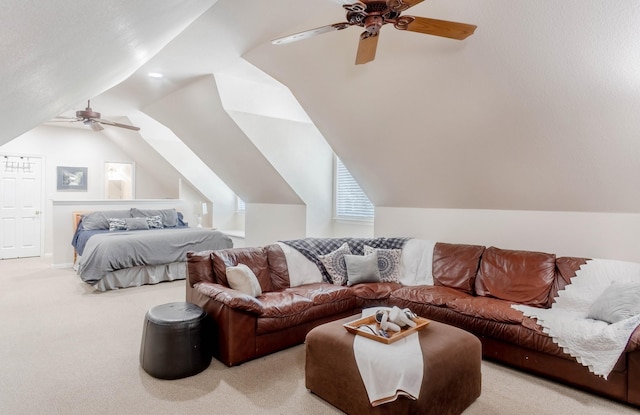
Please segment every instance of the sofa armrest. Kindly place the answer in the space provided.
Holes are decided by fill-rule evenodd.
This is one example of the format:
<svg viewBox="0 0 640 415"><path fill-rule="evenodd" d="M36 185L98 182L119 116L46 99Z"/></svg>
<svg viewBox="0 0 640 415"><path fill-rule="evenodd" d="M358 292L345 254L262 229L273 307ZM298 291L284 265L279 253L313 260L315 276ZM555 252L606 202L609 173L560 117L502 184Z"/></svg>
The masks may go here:
<svg viewBox="0 0 640 415"><path fill-rule="evenodd" d="M216 283L200 282L202 283L195 284L193 288L200 293L231 308L245 311L259 315L263 313L263 304L256 298L225 286Z"/></svg>

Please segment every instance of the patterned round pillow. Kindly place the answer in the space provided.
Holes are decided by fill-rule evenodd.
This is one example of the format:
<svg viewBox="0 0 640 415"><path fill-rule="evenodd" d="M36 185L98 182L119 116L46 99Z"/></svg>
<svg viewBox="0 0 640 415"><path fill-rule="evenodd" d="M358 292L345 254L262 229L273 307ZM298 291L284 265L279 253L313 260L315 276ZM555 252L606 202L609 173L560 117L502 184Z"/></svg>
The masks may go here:
<svg viewBox="0 0 640 415"><path fill-rule="evenodd" d="M328 254L318 256L319 261L320 260L331 277L334 285L345 285L347 281L347 270L344 255L351 255L351 251L348 244L346 242L334 251Z"/></svg>
<svg viewBox="0 0 640 415"><path fill-rule="evenodd" d="M364 248L364 254L367 255L376 251L378 258L378 265L380 272L381 280L384 282L400 282L400 269L402 249L385 249L375 248L365 245Z"/></svg>

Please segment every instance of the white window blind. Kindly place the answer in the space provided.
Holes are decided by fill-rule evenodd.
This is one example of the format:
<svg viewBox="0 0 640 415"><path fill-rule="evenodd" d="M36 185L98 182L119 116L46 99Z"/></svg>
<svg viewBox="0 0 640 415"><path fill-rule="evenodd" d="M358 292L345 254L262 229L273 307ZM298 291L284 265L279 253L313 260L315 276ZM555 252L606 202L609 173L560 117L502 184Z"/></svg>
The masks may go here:
<svg viewBox="0 0 640 415"><path fill-rule="evenodd" d="M336 157L336 193L335 197L336 203L336 218L369 220L374 218L374 207L340 159Z"/></svg>
<svg viewBox="0 0 640 415"><path fill-rule="evenodd" d="M244 213L245 211L245 203L240 197L236 197L237 201L237 212L241 212Z"/></svg>

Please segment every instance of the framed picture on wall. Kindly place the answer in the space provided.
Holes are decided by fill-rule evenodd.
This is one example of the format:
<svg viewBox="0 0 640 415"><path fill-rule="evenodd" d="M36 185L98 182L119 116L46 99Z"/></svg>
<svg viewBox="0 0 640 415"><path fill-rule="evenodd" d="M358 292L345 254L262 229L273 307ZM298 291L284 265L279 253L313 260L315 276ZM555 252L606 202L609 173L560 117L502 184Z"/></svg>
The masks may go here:
<svg viewBox="0 0 640 415"><path fill-rule="evenodd" d="M87 191L87 167L75 167L57 166L57 191Z"/></svg>

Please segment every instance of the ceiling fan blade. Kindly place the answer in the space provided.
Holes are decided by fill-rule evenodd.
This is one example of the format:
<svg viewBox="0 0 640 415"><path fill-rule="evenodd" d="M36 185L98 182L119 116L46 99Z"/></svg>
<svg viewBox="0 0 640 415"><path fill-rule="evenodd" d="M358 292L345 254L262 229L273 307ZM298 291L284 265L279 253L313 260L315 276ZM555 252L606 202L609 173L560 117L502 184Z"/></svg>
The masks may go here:
<svg viewBox="0 0 640 415"><path fill-rule="evenodd" d="M125 124L118 123L102 119L100 120L94 120L94 124L104 124L117 127L128 129L136 131L139 131L140 129L139 127Z"/></svg>
<svg viewBox="0 0 640 415"><path fill-rule="evenodd" d="M284 44L312 37L318 35L338 30L342 30L347 28L352 25L346 21L342 23L337 23L308 30L272 40L271 43L274 44Z"/></svg>
<svg viewBox="0 0 640 415"><path fill-rule="evenodd" d="M405 30L443 37L459 40L462 40L473 34L477 26L473 25L455 22L434 19L421 17L415 17L413 21L407 25ZM395 27L402 30L402 27ZM402 16L406 18L410 16Z"/></svg>
<svg viewBox="0 0 640 415"><path fill-rule="evenodd" d="M376 35L371 35L367 32L363 32L360 38L357 53L355 65L365 64L375 59L375 56L379 37L379 33L374 34Z"/></svg>

